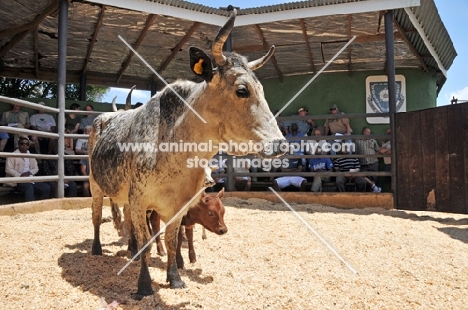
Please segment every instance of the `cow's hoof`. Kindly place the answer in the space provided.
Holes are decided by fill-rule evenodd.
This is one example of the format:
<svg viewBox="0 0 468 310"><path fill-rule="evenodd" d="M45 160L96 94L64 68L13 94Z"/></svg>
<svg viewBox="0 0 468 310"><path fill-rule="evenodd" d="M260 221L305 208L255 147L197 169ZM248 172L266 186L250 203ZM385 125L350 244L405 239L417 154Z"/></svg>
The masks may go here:
<svg viewBox="0 0 468 310"><path fill-rule="evenodd" d="M97 246L93 244L92 249L92 255L102 255L102 248L100 244Z"/></svg>
<svg viewBox="0 0 468 310"><path fill-rule="evenodd" d="M148 296L153 295L153 293L147 294L139 294L138 292L134 294L132 294L133 299L140 301L141 300L145 297Z"/></svg>
<svg viewBox="0 0 468 310"><path fill-rule="evenodd" d="M184 282L180 280L172 280L174 281L170 281L170 288L173 289L179 289L186 288L186 286Z"/></svg>

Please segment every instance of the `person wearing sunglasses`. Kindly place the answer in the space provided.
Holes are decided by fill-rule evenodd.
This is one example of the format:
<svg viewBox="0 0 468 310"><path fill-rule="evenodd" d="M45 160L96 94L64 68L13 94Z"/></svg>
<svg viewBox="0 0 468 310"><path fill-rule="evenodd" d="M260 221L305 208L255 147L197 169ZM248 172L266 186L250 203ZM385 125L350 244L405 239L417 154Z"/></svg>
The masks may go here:
<svg viewBox="0 0 468 310"><path fill-rule="evenodd" d="M28 182L22 183L8 183L5 185L15 187L23 196L24 194L25 201L31 201L45 199L49 199L50 189L49 183L35 182L33 176L38 173L39 169L35 158L8 157L6 161L5 172L7 177L25 177L29 179ZM29 149L30 142L28 138L20 136L18 144L18 149L13 152L16 153L30 154Z"/></svg>

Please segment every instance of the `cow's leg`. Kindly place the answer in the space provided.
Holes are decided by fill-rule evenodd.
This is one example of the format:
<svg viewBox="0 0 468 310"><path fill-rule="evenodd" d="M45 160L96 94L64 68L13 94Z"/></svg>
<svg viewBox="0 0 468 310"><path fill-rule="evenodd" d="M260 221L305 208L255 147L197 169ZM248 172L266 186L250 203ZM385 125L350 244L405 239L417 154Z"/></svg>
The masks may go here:
<svg viewBox="0 0 468 310"><path fill-rule="evenodd" d="M165 234L165 241L168 258L167 263L167 280L170 284L170 288L186 288L185 283L181 279L178 270L176 260L176 252L178 236L178 233L181 221L181 218L174 221L174 222L167 226Z"/></svg>
<svg viewBox="0 0 468 310"><path fill-rule="evenodd" d="M128 233L128 246L127 251L129 251L131 255L131 257L134 257L138 252L138 247L136 235L135 230L135 228L131 219L130 209L127 203L124 207L124 218L127 219L123 222L125 223L125 227ZM139 260L138 256L135 260Z"/></svg>
<svg viewBox="0 0 468 310"><path fill-rule="evenodd" d="M151 222L151 226L153 230L153 235L159 233L160 231L160 218L157 212L155 211L151 211L150 222ZM157 247L157 251L158 255L162 256L166 255L163 244L162 243L160 235L158 235L155 240L156 245Z"/></svg>
<svg viewBox="0 0 468 310"><path fill-rule="evenodd" d="M139 300L146 296L153 294L152 283L149 271L148 264L150 258L151 248L151 242L142 252L140 255L140 272L138 282L138 289L134 297ZM136 233L138 244L138 248L141 249L147 244L151 237L146 220L146 210L141 210L139 204L134 204L131 213L131 217L134 228Z"/></svg>
<svg viewBox="0 0 468 310"><path fill-rule="evenodd" d="M103 196L101 191L97 189L93 190L92 205L92 220L94 228L94 237L92 247L92 255L102 255L102 248L100 240L100 226L102 222L102 214Z"/></svg>
<svg viewBox="0 0 468 310"><path fill-rule="evenodd" d="M184 267L184 263L183 258L181 252L181 246L183 242L183 236L182 229L179 228L177 243L176 254L176 261L178 269L183 269Z"/></svg>
<svg viewBox="0 0 468 310"><path fill-rule="evenodd" d="M189 226L191 227L186 226L185 229L187 240L188 240L189 256L190 263L195 263L196 261L196 254L194 249L193 240L193 234L194 226Z"/></svg>

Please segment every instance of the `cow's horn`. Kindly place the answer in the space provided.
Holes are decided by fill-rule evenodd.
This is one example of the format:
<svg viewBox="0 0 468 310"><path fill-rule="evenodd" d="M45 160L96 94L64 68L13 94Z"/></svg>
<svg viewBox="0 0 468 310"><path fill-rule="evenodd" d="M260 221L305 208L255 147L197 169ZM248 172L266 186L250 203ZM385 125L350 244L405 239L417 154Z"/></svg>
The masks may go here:
<svg viewBox="0 0 468 310"><path fill-rule="evenodd" d="M272 45L266 55L256 60L252 61L251 60L248 64L248 66L251 70L255 70L261 68L270 58L273 54L276 46Z"/></svg>
<svg viewBox="0 0 468 310"><path fill-rule="evenodd" d="M223 54L223 46L227 39L234 25L234 23L237 13L237 9L232 9L231 14L226 23L219 31L212 46L212 54L215 61L218 66L223 66L226 62L226 58Z"/></svg>
<svg viewBox="0 0 468 310"><path fill-rule="evenodd" d="M116 104L116 100L117 96L115 96L112 101L112 108L113 112L117 112L118 110Z"/></svg>
<svg viewBox="0 0 468 310"><path fill-rule="evenodd" d="M130 90L128 95L127 95L125 108L123 109L126 111L131 109L131 96L132 92L136 87L136 85L134 85Z"/></svg>

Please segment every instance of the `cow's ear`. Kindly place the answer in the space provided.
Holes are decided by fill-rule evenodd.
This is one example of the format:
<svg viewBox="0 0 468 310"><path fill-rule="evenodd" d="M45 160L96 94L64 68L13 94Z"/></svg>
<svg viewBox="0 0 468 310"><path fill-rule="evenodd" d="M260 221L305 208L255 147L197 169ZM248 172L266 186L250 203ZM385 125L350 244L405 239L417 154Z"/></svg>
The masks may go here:
<svg viewBox="0 0 468 310"><path fill-rule="evenodd" d="M224 194L224 186L219 192L216 197L221 198L219 199L223 198Z"/></svg>
<svg viewBox="0 0 468 310"><path fill-rule="evenodd" d="M201 200L203 203L204 204L206 204L209 196L208 195L205 191L202 191Z"/></svg>
<svg viewBox="0 0 468 310"><path fill-rule="evenodd" d="M205 81L210 82L213 77L213 72L212 63L210 57L202 50L198 48L194 47L190 47L189 49L190 61L190 65L193 72L198 76L204 79Z"/></svg>

